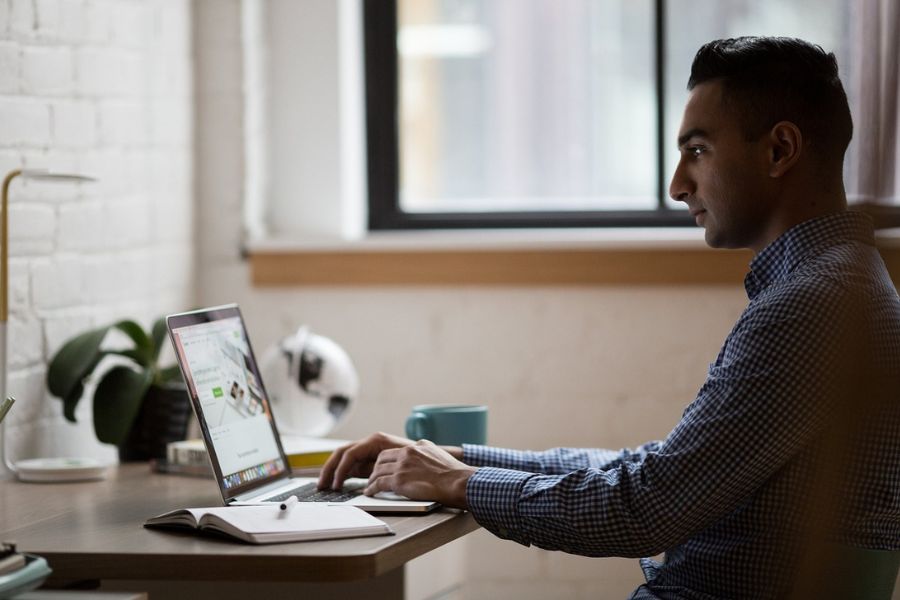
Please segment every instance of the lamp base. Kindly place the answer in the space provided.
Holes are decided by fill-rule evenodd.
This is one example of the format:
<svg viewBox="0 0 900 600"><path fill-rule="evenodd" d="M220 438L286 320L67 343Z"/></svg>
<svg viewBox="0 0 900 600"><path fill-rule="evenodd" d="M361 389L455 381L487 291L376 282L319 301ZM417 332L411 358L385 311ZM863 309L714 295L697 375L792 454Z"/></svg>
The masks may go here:
<svg viewBox="0 0 900 600"><path fill-rule="evenodd" d="M92 458L70 457L58 457L54 458L37 458L17 461L14 466L18 479L24 482L68 482L102 480L107 477L110 465Z"/></svg>

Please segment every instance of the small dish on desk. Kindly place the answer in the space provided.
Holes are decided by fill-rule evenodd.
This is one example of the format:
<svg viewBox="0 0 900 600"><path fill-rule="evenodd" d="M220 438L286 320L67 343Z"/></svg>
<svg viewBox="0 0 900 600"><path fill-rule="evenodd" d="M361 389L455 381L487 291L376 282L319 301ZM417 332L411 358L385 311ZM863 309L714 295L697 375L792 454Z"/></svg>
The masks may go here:
<svg viewBox="0 0 900 600"><path fill-rule="evenodd" d="M91 458L65 458L41 458L21 460L15 463L15 467L19 480L27 482L64 482L87 481L105 479L110 465Z"/></svg>
<svg viewBox="0 0 900 600"><path fill-rule="evenodd" d="M35 555L25 554L25 565L18 569L0 576L0 598L10 598L16 595L38 588L52 572L45 559Z"/></svg>

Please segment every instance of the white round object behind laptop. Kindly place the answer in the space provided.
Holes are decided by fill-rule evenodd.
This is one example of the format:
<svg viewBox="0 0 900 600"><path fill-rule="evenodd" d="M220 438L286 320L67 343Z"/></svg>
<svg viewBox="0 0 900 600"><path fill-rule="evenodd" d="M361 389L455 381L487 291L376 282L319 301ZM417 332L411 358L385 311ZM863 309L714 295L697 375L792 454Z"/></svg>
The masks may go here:
<svg viewBox="0 0 900 600"><path fill-rule="evenodd" d="M307 326L302 326L292 335L285 337L275 346L270 348L264 353L261 368L263 378L280 433L320 437L328 435L339 423L347 418L359 394L359 379L349 355L335 342L325 337L311 333Z"/></svg>

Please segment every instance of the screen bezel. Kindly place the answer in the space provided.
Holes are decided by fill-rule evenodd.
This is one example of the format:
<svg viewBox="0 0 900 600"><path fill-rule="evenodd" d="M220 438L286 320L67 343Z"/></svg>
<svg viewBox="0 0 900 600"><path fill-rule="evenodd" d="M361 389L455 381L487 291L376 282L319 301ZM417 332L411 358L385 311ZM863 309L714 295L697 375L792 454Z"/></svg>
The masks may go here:
<svg viewBox="0 0 900 600"><path fill-rule="evenodd" d="M222 306L207 308L167 316L166 321L170 341L173 347L188 393L194 412L197 417L219 489L226 505L237 496L278 481L287 479L291 476L290 467L281 442L263 379L262 379L243 317L236 303ZM225 488L224 483L224 475L221 471L220 465L202 409L186 363L186 359L182 356L175 338L175 330L186 327L214 322L238 317L243 334L248 346L250 367L259 384L263 395L262 402L272 430L284 470L274 475L260 478L232 488Z"/></svg>

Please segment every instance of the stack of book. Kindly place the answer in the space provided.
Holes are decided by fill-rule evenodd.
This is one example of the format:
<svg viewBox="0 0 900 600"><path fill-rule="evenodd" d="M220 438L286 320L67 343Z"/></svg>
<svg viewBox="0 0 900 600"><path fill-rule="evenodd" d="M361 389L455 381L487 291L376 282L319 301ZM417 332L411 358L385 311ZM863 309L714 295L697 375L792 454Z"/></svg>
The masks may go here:
<svg viewBox="0 0 900 600"><path fill-rule="evenodd" d="M26 562L25 555L17 552L14 543L3 543L0 547L0 576L17 570L25 566Z"/></svg>
<svg viewBox="0 0 900 600"><path fill-rule="evenodd" d="M335 450L348 442L344 440L285 435L281 435L281 442L294 475L315 475ZM213 475L204 441L200 439L191 439L167 444L167 456L165 460L158 460L153 463L154 470L161 472L210 477Z"/></svg>

